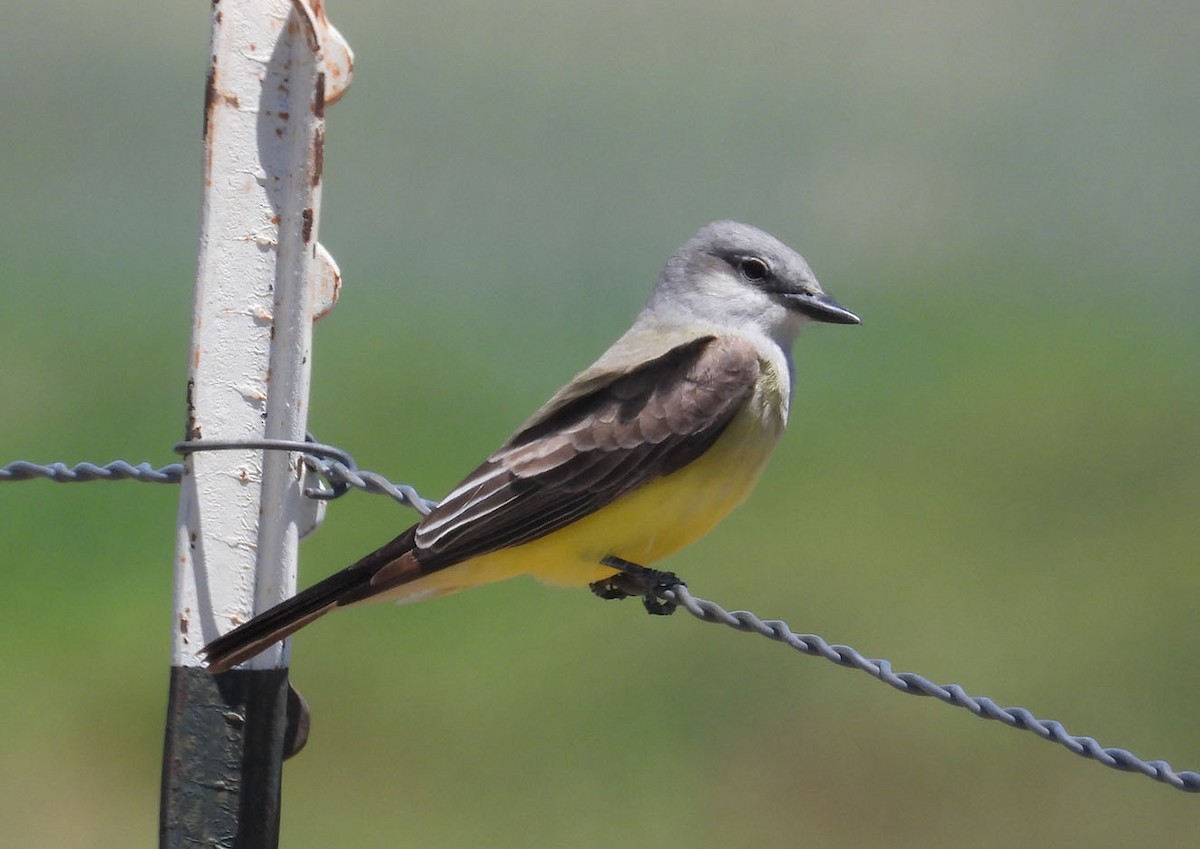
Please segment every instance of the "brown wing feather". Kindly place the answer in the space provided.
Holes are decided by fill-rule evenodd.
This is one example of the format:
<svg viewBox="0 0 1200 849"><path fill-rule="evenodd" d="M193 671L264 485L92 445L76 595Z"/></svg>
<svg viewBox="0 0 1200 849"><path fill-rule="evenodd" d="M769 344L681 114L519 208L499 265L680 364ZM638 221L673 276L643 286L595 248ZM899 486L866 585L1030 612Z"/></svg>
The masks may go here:
<svg viewBox="0 0 1200 849"><path fill-rule="evenodd" d="M549 417L514 435L417 526L415 555L427 573L490 551L530 542L595 511L638 486L679 469L702 454L713 444L751 393L761 370L756 351L749 343L729 337L705 337L686 344L569 402Z"/></svg>

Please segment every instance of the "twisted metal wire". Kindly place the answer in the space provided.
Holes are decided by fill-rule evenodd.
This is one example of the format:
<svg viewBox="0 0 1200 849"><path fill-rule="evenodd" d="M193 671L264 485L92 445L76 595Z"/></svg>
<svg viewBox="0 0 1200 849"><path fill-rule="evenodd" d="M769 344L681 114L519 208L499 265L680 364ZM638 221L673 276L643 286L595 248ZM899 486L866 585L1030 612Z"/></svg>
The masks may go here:
<svg viewBox="0 0 1200 849"><path fill-rule="evenodd" d="M305 461L310 468L331 484L331 488L327 490L306 490L306 494L318 499L329 500L339 497L353 487L370 493L386 495L401 504L417 511L422 515L427 515L438 502L423 497L411 485L394 483L381 474L371 471L358 469L352 459L348 464L336 458L325 458L306 453Z"/></svg>
<svg viewBox="0 0 1200 849"><path fill-rule="evenodd" d="M61 462L39 464L26 461L14 461L0 468L0 481L17 481L38 478L47 478L57 482L85 482L95 480L123 480L127 479L151 483L178 483L181 479L183 468L182 464L170 464L157 469L144 462L134 466L123 460L117 460L103 466L85 462L70 466Z"/></svg>
<svg viewBox="0 0 1200 849"><path fill-rule="evenodd" d="M738 631L757 634L785 644L804 654L821 657L837 665L859 670L909 695L930 696L948 704L966 709L979 718L995 720L1057 743L1079 755L1116 770L1139 773L1182 791L1200 792L1200 772L1175 771L1166 760L1142 760L1125 749L1102 747L1094 738L1070 734L1059 721L1039 719L1023 707L1001 707L989 698L969 695L960 685L939 685L913 672L894 672L888 660L866 658L850 646L829 643L816 634L795 634L783 620L763 620L747 610L728 611L711 601L695 597L682 582L658 592L664 600L675 603L703 622L722 624ZM351 456L338 448L309 440L304 442L285 440L259 440L240 442L195 441L179 443L174 449L185 454L207 450L261 449L303 452L305 464L322 479L322 485L305 489L308 496L329 501L354 488L385 495L426 515L437 503L421 496L412 486L394 483L378 473L359 469ZM178 463L156 468L145 462L135 466L119 459L103 466L85 462L70 466L63 463L39 464L18 460L0 468L0 482L44 478L59 482L81 482L95 480L132 480L155 483L179 483L184 465Z"/></svg>
<svg viewBox="0 0 1200 849"><path fill-rule="evenodd" d="M425 516L437 502L423 498L412 486L394 483L379 473L360 469L350 455L339 448L310 440L302 441L261 439L242 441L201 440L180 442L175 447L176 453L187 454L201 451L254 449L295 451L303 453L306 466L320 477L324 485L305 489L305 495L319 500L333 500L354 488L387 496ZM175 463L156 468L145 462L135 466L123 460L116 460L101 466L86 461L71 466L61 462L42 464L19 460L0 467L0 482L43 478L62 483L85 482L96 480L131 480L150 483L180 483L184 469L183 463Z"/></svg>
<svg viewBox="0 0 1200 849"><path fill-rule="evenodd" d="M1058 721L1040 719L1022 707L1001 707L989 698L969 695L960 685L940 685L912 672L894 672L888 660L866 658L851 646L830 644L818 635L794 633L783 620L764 620L745 610L727 611L714 602L692 596L685 584L679 584L659 592L663 598L678 605L703 622L722 624L741 632L752 633L783 643L804 654L821 657L840 666L858 669L906 694L933 697L948 704L966 709L977 717L999 721L1008 726L1032 732L1043 739L1059 743L1070 751L1114 769L1139 773L1180 790L1200 793L1200 772L1176 771L1164 760L1146 761L1123 749L1103 747L1092 737L1071 735Z"/></svg>

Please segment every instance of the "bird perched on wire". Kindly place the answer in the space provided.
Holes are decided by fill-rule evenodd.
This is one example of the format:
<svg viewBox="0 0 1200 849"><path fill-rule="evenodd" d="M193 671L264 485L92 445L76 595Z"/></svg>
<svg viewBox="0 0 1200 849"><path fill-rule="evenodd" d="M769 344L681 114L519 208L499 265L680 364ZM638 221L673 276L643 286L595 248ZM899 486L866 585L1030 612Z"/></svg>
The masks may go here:
<svg viewBox="0 0 1200 849"><path fill-rule="evenodd" d="M205 649L210 671L219 672L241 663L333 609L373 600L419 600L527 573L555 585L588 585L606 599L641 594L650 612L670 612L657 595L679 579L645 567L701 537L748 495L787 422L793 382L792 343L808 321L858 325L859 318L826 295L803 257L759 228L720 220L704 227L669 258L632 327L592 364L563 387L420 521L365 557L212 641Z"/></svg>

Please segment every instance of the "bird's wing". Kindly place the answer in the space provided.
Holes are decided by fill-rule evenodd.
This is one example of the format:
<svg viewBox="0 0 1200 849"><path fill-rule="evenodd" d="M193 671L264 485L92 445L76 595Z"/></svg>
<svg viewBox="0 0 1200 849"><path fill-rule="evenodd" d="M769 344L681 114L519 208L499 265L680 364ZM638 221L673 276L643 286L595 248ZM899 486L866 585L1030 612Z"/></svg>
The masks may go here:
<svg viewBox="0 0 1200 849"><path fill-rule="evenodd" d="M590 390L560 405L549 416L537 417L466 478L415 529L414 552L423 570L433 571L474 556L535 540L590 514L637 487L679 469L707 451L751 394L761 371L757 351L750 342L736 338L706 336L681 344L633 369L614 372L605 380L589 372Z"/></svg>

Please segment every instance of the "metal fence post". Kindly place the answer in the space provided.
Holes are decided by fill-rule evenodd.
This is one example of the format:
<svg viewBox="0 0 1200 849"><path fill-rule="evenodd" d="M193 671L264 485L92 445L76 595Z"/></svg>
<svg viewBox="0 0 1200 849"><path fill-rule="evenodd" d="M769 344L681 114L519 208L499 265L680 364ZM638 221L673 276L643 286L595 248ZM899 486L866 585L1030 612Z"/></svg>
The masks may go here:
<svg viewBox="0 0 1200 849"><path fill-rule="evenodd" d="M187 397L187 440L304 439L308 403L312 321L331 307L339 285L336 267L317 243L325 109L350 83L351 56L348 46L326 21L321 0L213 0L210 63L205 90L203 204ZM299 453L242 449L191 453L185 460L176 543L172 662L161 797L160 847L274 847L278 843L281 762L287 753L289 716L295 722L297 701L289 695L286 646L278 646L239 668L213 677L203 669L200 649L214 637L294 592L298 540L320 517L302 492L304 472Z"/></svg>

